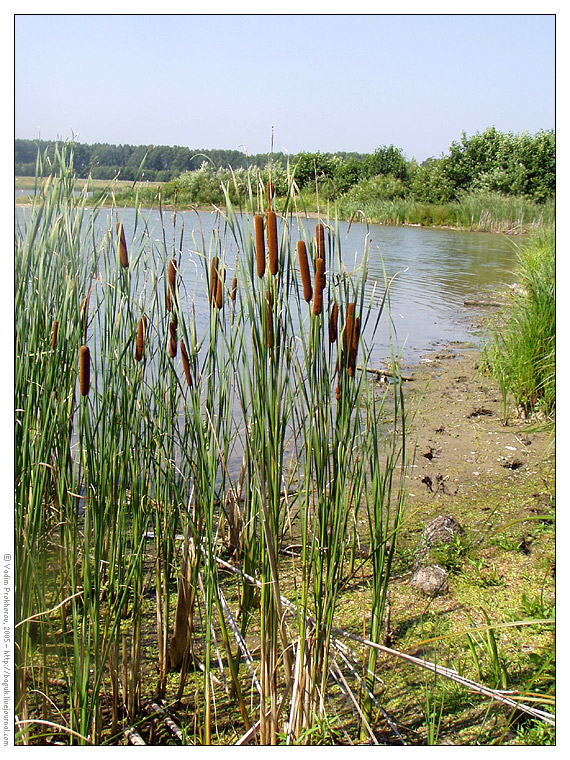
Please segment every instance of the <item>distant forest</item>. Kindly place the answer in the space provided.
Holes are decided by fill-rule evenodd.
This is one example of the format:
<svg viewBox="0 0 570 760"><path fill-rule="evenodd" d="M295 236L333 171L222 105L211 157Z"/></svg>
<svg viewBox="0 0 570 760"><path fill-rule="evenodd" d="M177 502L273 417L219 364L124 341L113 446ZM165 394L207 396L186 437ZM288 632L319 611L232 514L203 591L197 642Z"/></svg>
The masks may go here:
<svg viewBox="0 0 570 760"><path fill-rule="evenodd" d="M420 163L406 158L402 150L392 145L379 147L371 154L348 152L324 153L301 152L293 156L275 152L271 158L276 188L288 164L295 172L295 181L300 188L314 191L316 181L320 192L332 199L359 192L385 198L410 198L422 203L440 204L459 200L467 193L483 191L526 198L540 204L553 199L555 192L555 130L542 130L533 135L529 133L505 133L490 127L469 137L464 132L459 140L452 143L447 154ZM74 142L74 168L78 177L109 180L116 178L130 181L141 180L168 183L179 180L189 187L194 184L203 192L209 181L215 183L227 169L242 172L251 169L267 170L270 158L268 153L250 155L238 150L212 149L192 150L188 147L174 146L87 144ZM15 139L15 176L35 176L38 152L49 157L57 145L55 141ZM198 191L192 201L200 200Z"/></svg>

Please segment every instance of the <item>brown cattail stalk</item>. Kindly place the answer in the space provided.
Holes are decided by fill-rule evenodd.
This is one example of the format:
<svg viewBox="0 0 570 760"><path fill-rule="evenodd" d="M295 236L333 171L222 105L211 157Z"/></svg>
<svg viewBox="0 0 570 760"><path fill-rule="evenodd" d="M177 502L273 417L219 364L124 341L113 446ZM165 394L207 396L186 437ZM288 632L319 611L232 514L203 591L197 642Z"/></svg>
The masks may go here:
<svg viewBox="0 0 570 760"><path fill-rule="evenodd" d="M338 305L335 301L332 308L329 324L329 342L332 344L336 342L337 338L338 311Z"/></svg>
<svg viewBox="0 0 570 760"><path fill-rule="evenodd" d="M256 251L257 273L260 278L264 277L265 269L265 252L264 229L264 220L262 215L254 215L254 222L255 244Z"/></svg>
<svg viewBox="0 0 570 760"><path fill-rule="evenodd" d="M79 356L79 382L80 394L85 397L89 392L90 382L90 349L84 345L80 347Z"/></svg>
<svg viewBox="0 0 570 760"><path fill-rule="evenodd" d="M216 307L221 310L223 303L223 292L225 281L225 269L220 274L217 279L216 296Z"/></svg>
<svg viewBox="0 0 570 760"><path fill-rule="evenodd" d="M269 181L266 185L266 193L268 201L268 210L272 210L272 203L275 193L275 191L273 183Z"/></svg>
<svg viewBox="0 0 570 760"><path fill-rule="evenodd" d="M53 324L52 333L51 344L51 348L52 352L55 349L57 340L58 326L58 322L56 319Z"/></svg>
<svg viewBox="0 0 570 760"><path fill-rule="evenodd" d="M121 266L124 268L128 268L128 259L126 242L124 230L123 225L119 222L117 222L116 227L117 234L119 238L119 255Z"/></svg>
<svg viewBox="0 0 570 760"><path fill-rule="evenodd" d="M134 357L137 362L139 362L142 360L144 353L145 341L147 326L147 318L143 315L139 322L137 332L135 353Z"/></svg>
<svg viewBox="0 0 570 760"><path fill-rule="evenodd" d="M313 307L313 314L318 315L322 313L323 297L323 292L325 284L325 263L323 258L317 258L316 262L315 283L315 291Z"/></svg>
<svg viewBox="0 0 570 760"><path fill-rule="evenodd" d="M267 211L267 240L269 256L269 267L272 275L277 275L278 271L278 246L277 223L275 211Z"/></svg>
<svg viewBox="0 0 570 760"><path fill-rule="evenodd" d="M192 389L192 379L190 369L189 361L187 352L183 339L180 340L180 345L182 362L188 386Z"/></svg>
<svg viewBox="0 0 570 760"><path fill-rule="evenodd" d="M232 284L231 295L231 299L234 303L235 302L237 294L237 290L238 284L237 276L234 276L233 279Z"/></svg>
<svg viewBox="0 0 570 760"><path fill-rule="evenodd" d="M217 256L214 256L212 259L210 271L210 280L209 297L209 301L211 304L215 303L217 295L218 264L219 260Z"/></svg>
<svg viewBox="0 0 570 760"><path fill-rule="evenodd" d="M169 354L171 358L176 357L177 353L177 323L171 320L170 325L170 341Z"/></svg>
<svg viewBox="0 0 570 760"><path fill-rule="evenodd" d="M166 311L170 312L172 308L172 300L175 296L176 278L176 262L174 258L169 261L168 272L168 278L166 298Z"/></svg>
<svg viewBox="0 0 570 760"><path fill-rule="evenodd" d="M317 253L317 257L325 258L325 245L324 226L322 223L318 223L316 227L316 235Z"/></svg>
<svg viewBox="0 0 570 760"><path fill-rule="evenodd" d="M354 326L352 332L351 342L349 354L348 367L348 372L351 377L353 376L356 368L356 361L358 346L360 331L360 320L357 316L354 322Z"/></svg>
<svg viewBox="0 0 570 760"><path fill-rule="evenodd" d="M308 304L311 300L313 295L308 259L305 242L300 239L297 243L297 251L299 262L302 283L303 285L303 293L304 299Z"/></svg>

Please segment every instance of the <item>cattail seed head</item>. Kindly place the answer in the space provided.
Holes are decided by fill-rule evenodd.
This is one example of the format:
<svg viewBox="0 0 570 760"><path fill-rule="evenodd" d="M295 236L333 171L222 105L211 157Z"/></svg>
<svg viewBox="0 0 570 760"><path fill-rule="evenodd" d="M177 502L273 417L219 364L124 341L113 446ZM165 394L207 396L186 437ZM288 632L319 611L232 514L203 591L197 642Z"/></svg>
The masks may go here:
<svg viewBox="0 0 570 760"><path fill-rule="evenodd" d="M174 258L169 261L168 272L168 278L166 298L166 311L170 312L172 308L172 300L175 294L176 280L176 262Z"/></svg>
<svg viewBox="0 0 570 760"><path fill-rule="evenodd" d="M340 382L338 382L336 388L336 394L335 394L337 402L338 401L340 401L341 395L341 391Z"/></svg>
<svg viewBox="0 0 570 760"><path fill-rule="evenodd" d="M324 226L321 222L316 225L316 235L317 253L317 257L325 258L325 245Z"/></svg>
<svg viewBox="0 0 570 760"><path fill-rule="evenodd" d="M355 317L351 340L351 344L349 353L348 370L350 376L353 377L356 367L356 360L360 331L360 318Z"/></svg>
<svg viewBox="0 0 570 760"><path fill-rule="evenodd" d="M317 258L316 262L315 281L315 290L313 306L313 314L318 315L322 313L323 297L323 293L325 282L325 263L323 258Z"/></svg>
<svg viewBox="0 0 570 760"><path fill-rule="evenodd" d="M338 303L334 302L331 313L329 323L329 341L331 344L336 342L337 338L338 311Z"/></svg>
<svg viewBox="0 0 570 760"><path fill-rule="evenodd" d="M255 243L256 253L257 273L260 278L264 277L265 269L265 252L264 229L264 220L262 215L254 215L254 223Z"/></svg>
<svg viewBox="0 0 570 760"><path fill-rule="evenodd" d="M216 296L216 307L221 310L223 303L223 292L225 281L225 270L222 270L217 279Z"/></svg>
<svg viewBox="0 0 570 760"><path fill-rule="evenodd" d="M145 341L147 326L147 318L143 315L139 322L137 332L135 354L134 356L136 361L139 362L142 360L144 353Z"/></svg>
<svg viewBox="0 0 570 760"><path fill-rule="evenodd" d="M119 239L119 255L121 266L124 268L128 268L128 259L126 242L124 230L123 225L119 222L117 222L116 227L117 234Z"/></svg>
<svg viewBox="0 0 570 760"><path fill-rule="evenodd" d="M237 276L234 276L233 279L232 284L231 295L231 299L234 303L235 302L237 294L237 289L238 283Z"/></svg>
<svg viewBox="0 0 570 760"><path fill-rule="evenodd" d="M170 339L169 354L171 358L176 357L177 353L177 323L171 320L170 325Z"/></svg>
<svg viewBox="0 0 570 760"><path fill-rule="evenodd" d="M56 319L53 324L52 332L51 345L52 352L55 348L57 340L58 326L58 322Z"/></svg>
<svg viewBox="0 0 570 760"><path fill-rule="evenodd" d="M304 299L308 304L311 300L313 295L308 259L305 242L300 239L297 243L297 251L301 276L303 287L303 293Z"/></svg>
<svg viewBox="0 0 570 760"><path fill-rule="evenodd" d="M218 266L219 260L217 256L213 256L210 269L209 297L209 301L211 304L215 303L217 292Z"/></svg>
<svg viewBox="0 0 570 760"><path fill-rule="evenodd" d="M267 240L269 256L269 267L272 275L277 275L278 271L278 246L277 223L275 211L267 211Z"/></svg>
<svg viewBox="0 0 570 760"><path fill-rule="evenodd" d="M90 351L88 347L84 345L80 347L79 356L79 386L81 396L85 396L89 393L90 381Z"/></svg>
<svg viewBox="0 0 570 760"><path fill-rule="evenodd" d="M190 369L189 361L187 351L183 340L181 339L180 341L181 357L184 370L188 386L192 389L192 379Z"/></svg>

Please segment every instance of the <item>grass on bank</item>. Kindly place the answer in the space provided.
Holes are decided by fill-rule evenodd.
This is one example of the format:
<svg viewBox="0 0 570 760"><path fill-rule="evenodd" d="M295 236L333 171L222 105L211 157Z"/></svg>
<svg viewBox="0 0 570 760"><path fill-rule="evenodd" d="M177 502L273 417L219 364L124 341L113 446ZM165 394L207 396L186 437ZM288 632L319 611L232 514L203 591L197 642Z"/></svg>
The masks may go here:
<svg viewBox="0 0 570 760"><path fill-rule="evenodd" d="M499 323L494 326L493 339L488 345L484 354L485 363L499 383L506 403L506 394L511 394L521 413L529 418L536 411L550 418L555 412L555 342L556 334L555 269L555 233L552 229L538 232L518 247L518 272L521 290L513 293L511 303Z"/></svg>

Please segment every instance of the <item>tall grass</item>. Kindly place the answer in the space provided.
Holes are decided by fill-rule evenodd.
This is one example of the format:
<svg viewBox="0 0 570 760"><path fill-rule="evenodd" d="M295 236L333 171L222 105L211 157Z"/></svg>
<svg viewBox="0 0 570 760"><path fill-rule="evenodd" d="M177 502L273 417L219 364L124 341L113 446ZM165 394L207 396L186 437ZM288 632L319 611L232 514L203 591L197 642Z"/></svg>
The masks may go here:
<svg viewBox="0 0 570 760"><path fill-rule="evenodd" d="M555 326L556 313L555 294L555 234L553 229L535 234L518 249L521 292L513 293L512 301L501 321L495 325L493 340L486 348L485 360L506 394L511 394L516 404L525 416L529 416L537 410L550 417L555 410Z"/></svg>

